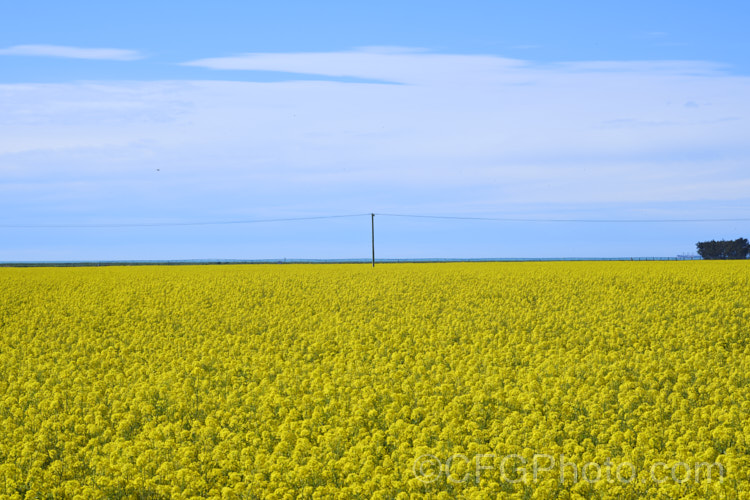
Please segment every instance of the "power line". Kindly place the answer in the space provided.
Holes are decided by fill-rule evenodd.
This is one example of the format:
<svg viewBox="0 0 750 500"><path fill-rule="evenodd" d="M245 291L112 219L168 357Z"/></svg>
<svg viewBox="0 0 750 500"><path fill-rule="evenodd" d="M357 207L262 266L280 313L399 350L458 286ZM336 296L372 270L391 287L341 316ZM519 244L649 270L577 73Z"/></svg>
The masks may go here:
<svg viewBox="0 0 750 500"><path fill-rule="evenodd" d="M713 219L709 218L699 219L569 219L537 218L510 218L488 217L428 215L410 214L377 213L374 215L390 217L411 218L446 219L463 220L495 221L504 222L541 222L564 223L664 223L717 222L750 222L750 218L719 218Z"/></svg>
<svg viewBox="0 0 750 500"><path fill-rule="evenodd" d="M19 229L33 229L98 228L160 227L197 226L225 225L285 222L376 216L404 218L438 219L443 220L466 220L506 222L543 223L685 223L750 222L750 218L713 218L691 219L594 219L528 218L486 217L413 214L380 213L362 213L358 214L329 215L283 218L214 221L155 222L73 224L1 224L0 228Z"/></svg>
<svg viewBox="0 0 750 500"><path fill-rule="evenodd" d="M189 222L165 222L143 223L112 223L90 224L68 224L54 225L50 224L38 225L0 225L0 228L116 228L141 227L192 226L225 225L281 222L300 221L341 218L347 218L369 216L369 213L361 214L330 215L286 218L262 219L241 220L219 221Z"/></svg>

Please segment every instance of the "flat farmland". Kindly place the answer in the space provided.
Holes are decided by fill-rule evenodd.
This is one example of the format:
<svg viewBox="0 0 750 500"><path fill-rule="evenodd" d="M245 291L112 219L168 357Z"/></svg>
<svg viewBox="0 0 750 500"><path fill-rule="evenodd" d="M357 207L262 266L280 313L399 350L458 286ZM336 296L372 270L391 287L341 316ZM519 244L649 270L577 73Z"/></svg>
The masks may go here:
<svg viewBox="0 0 750 500"><path fill-rule="evenodd" d="M750 498L750 269L747 262L562 262L526 263L352 264L0 269L0 498Z"/></svg>

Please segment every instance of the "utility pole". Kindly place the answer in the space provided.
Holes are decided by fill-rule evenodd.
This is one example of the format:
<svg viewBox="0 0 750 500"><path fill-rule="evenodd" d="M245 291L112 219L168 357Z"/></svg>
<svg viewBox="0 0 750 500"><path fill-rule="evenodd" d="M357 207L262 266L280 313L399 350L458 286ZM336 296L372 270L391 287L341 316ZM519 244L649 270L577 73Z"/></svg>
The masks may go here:
<svg viewBox="0 0 750 500"><path fill-rule="evenodd" d="M374 269L375 263L375 253L374 232L374 218L375 214L371 212L371 228L372 250L372 266Z"/></svg>

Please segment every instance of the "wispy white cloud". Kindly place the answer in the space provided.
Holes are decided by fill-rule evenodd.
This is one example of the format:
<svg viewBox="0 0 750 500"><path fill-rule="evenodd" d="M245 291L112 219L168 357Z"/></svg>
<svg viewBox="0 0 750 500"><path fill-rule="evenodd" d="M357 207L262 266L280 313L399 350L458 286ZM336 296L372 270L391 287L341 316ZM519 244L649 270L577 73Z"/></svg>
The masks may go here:
<svg viewBox="0 0 750 500"><path fill-rule="evenodd" d="M108 48L86 48L56 45L18 45L3 49L0 49L0 55L33 56L101 60L128 61L137 60L145 57L137 51L132 50Z"/></svg>
<svg viewBox="0 0 750 500"><path fill-rule="evenodd" d="M476 78L482 78L502 76L510 68L527 65L524 61L493 56L436 54L397 47L371 47L345 52L313 53L254 53L225 57L209 58L186 62L182 65L200 67L219 70L246 70L283 72L340 77L352 77L411 84L429 84L453 82L457 81L466 82Z"/></svg>
<svg viewBox="0 0 750 500"><path fill-rule="evenodd" d="M325 81L248 82L198 81L0 85L0 175L26 185L37 183L50 193L67 193L55 183L86 181L94 188L101 182L116 200L118 182L133 192L143 189L142 207L163 208L166 195L171 208L189 216L192 210L219 216L259 207L306 207L306 212L357 211L444 206L446 211L468 208L488 213L508 210L509 204L532 206L539 212L554 203L586 205L592 210L612 202L635 204L747 199L750 121L750 79L723 72L717 65L699 62L619 62L539 64L490 56L437 54L417 51L375 48L337 53L289 54L255 54L190 62L206 68L262 70L366 78L404 83L395 85ZM80 204L86 193L70 194ZM711 105L686 106L689 101Z"/></svg>
<svg viewBox="0 0 750 500"><path fill-rule="evenodd" d="M437 54L395 47L372 47L342 52L314 53L253 53L196 60L181 64L217 70L243 70L285 72L335 77L352 77L394 82L435 86L450 83L471 84L512 84L525 83L533 79L547 80L568 74L586 72L592 74L594 78L603 73L617 73L630 76L641 75L653 78L659 75L711 75L722 74L726 67L717 63L701 61L595 61L534 64L523 60L484 55Z"/></svg>

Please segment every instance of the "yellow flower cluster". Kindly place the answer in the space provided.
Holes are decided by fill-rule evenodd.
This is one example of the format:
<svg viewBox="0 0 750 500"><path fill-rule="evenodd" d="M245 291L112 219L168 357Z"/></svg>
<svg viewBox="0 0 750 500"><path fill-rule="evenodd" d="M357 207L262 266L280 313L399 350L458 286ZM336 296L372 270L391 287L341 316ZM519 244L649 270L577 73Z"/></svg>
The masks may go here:
<svg viewBox="0 0 750 500"><path fill-rule="evenodd" d="M1 269L0 277L0 498L449 498L750 498L750 273L746 262L563 262L557 263L474 263L358 265L286 265Z"/></svg>

